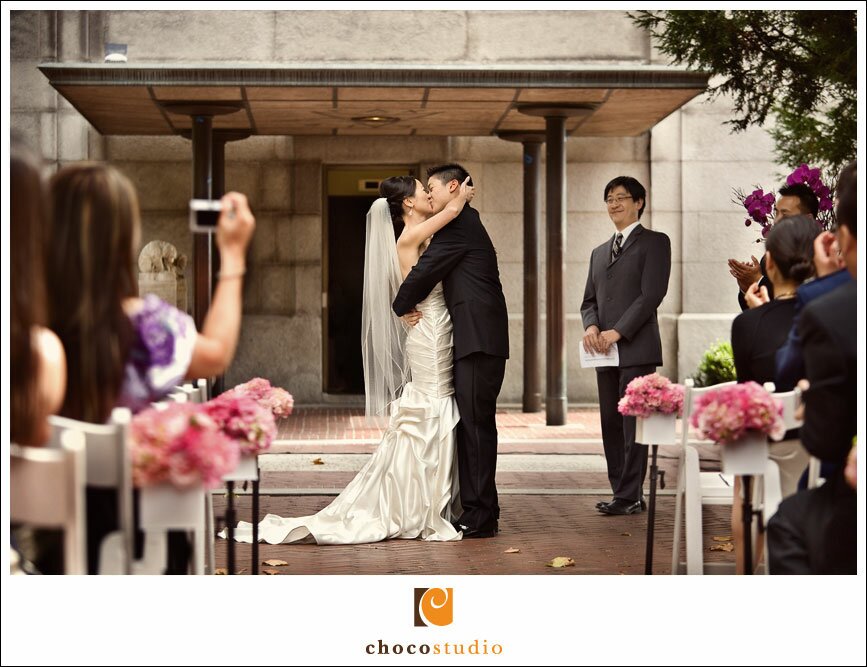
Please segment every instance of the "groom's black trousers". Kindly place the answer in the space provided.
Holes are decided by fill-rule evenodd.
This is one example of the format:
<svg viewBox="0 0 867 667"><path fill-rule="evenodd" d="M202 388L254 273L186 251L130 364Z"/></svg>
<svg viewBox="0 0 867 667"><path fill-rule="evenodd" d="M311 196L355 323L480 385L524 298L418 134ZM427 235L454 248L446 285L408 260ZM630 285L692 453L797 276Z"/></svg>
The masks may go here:
<svg viewBox="0 0 867 667"><path fill-rule="evenodd" d="M461 504L464 511L458 522L471 528L484 529L492 528L500 516L495 479L497 456L496 403L504 378L506 359L478 352L454 361L454 378L455 394L460 416L457 432L458 460Z"/></svg>

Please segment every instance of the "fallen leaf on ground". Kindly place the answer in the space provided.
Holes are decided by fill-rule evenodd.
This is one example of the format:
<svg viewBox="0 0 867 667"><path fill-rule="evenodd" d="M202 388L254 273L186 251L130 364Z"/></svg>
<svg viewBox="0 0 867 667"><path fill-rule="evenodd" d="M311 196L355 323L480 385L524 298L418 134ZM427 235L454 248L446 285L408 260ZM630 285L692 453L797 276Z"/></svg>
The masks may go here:
<svg viewBox="0 0 867 667"><path fill-rule="evenodd" d="M227 569L225 568L217 568L214 573L216 575L227 575L228 573Z"/></svg>
<svg viewBox="0 0 867 667"><path fill-rule="evenodd" d="M631 535L631 533L629 532L622 532L621 535L622 536L630 537Z"/></svg>
<svg viewBox="0 0 867 667"><path fill-rule="evenodd" d="M289 564L286 561L277 559L264 560L262 564L272 566L286 566Z"/></svg>
<svg viewBox="0 0 867 667"><path fill-rule="evenodd" d="M505 550L504 553L509 554L520 553L520 549L512 547Z"/></svg>
<svg viewBox="0 0 867 667"><path fill-rule="evenodd" d="M262 573L268 575L278 575L282 573L279 570L266 568L262 570Z"/></svg>
<svg viewBox="0 0 867 667"><path fill-rule="evenodd" d="M560 556L561 557L556 557L550 562L545 565L549 567L561 568L575 565L575 561L572 558Z"/></svg>
<svg viewBox="0 0 867 667"><path fill-rule="evenodd" d="M710 546L709 551L719 551L730 552L734 550L734 545L731 543L726 543L720 544Z"/></svg>
<svg viewBox="0 0 867 667"><path fill-rule="evenodd" d="M731 535L727 535L725 536L713 536L713 541L718 542L730 542L734 539Z"/></svg>
<svg viewBox="0 0 867 667"><path fill-rule="evenodd" d="M315 465L323 465L325 464L323 460L321 458L317 458L312 461L312 463Z"/></svg>

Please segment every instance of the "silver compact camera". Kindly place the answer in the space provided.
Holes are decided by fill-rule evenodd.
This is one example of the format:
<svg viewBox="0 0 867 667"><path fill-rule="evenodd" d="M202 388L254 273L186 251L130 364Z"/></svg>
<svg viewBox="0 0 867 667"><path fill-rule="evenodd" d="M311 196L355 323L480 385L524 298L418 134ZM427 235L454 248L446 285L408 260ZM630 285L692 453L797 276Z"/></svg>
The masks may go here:
<svg viewBox="0 0 867 667"><path fill-rule="evenodd" d="M219 200L191 199L189 203L189 214L190 228L193 233L204 233L216 231L220 215L222 211L222 202Z"/></svg>

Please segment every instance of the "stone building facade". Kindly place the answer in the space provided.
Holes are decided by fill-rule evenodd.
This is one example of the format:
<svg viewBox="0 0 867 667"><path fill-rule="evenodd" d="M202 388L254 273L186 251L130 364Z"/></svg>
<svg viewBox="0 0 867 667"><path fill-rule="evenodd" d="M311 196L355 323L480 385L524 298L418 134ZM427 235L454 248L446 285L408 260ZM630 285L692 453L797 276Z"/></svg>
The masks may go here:
<svg viewBox="0 0 867 667"><path fill-rule="evenodd" d="M193 255L186 214L191 188L190 142L179 136L103 136L51 87L37 67L40 63L103 62L105 43L126 44L129 63L256 65L392 64L551 67L599 65L618 67L667 63L624 13L611 11L427 11L423 12L265 11L200 12L136 11L15 11L11 23L11 124L55 166L86 159L107 160L125 172L139 189L143 220L143 244L156 239L173 243L183 255ZM500 400L505 404L522 401L522 146L490 136L256 136L226 145L226 188L247 193L258 222L245 286L243 327L237 357L226 377L229 384L262 375L292 392L299 403L352 403L357 397L325 391L326 342L323 338L323 289L328 253L325 186L330 168L376 169L405 165L417 170L444 161L463 163L479 186L475 203L497 249L510 320L511 355ZM632 175L646 185L650 196L643 224L670 235L674 262L669 291L660 311L666 374L683 379L692 373L705 346L719 338L727 338L732 317L738 312L736 283L729 275L725 259L757 254L754 232L743 227L741 211L731 202L731 188L775 184L783 167L774 164L771 139L762 129L734 135L722 124L732 113L726 101L709 103L700 95L638 137L576 137L567 139L567 231L565 288L567 317L568 393L571 402L594 402L597 391L593 372L579 367L577 349L583 332L579 312L591 249L613 234L602 198L604 183L620 174Z"/></svg>

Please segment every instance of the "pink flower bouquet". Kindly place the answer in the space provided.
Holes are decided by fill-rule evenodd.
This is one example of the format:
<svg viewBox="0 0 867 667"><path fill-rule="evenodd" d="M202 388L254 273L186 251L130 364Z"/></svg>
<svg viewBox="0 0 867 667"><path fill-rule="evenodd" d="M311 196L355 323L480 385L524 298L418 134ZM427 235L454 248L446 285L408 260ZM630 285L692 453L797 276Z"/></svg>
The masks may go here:
<svg viewBox="0 0 867 667"><path fill-rule="evenodd" d="M762 387L753 381L729 386L705 393L697 399L695 411L691 419L692 426L698 428L704 437L721 444L727 444L737 441L750 431L762 433L774 440L781 440L786 432L782 417L783 407L781 402L774 398Z"/></svg>
<svg viewBox="0 0 867 667"><path fill-rule="evenodd" d="M261 378L255 378L247 382L240 384L222 395L246 396L256 401L261 405L271 410L275 418L287 417L292 414L294 403L292 395L282 388L273 387L267 379Z"/></svg>
<svg viewBox="0 0 867 667"><path fill-rule="evenodd" d="M268 449L276 436L277 431L273 413L269 408L247 395L226 392L203 406L208 416L212 418L226 436L236 441L243 454L255 455Z"/></svg>
<svg viewBox="0 0 867 667"><path fill-rule="evenodd" d="M164 410L148 409L138 414L133 418L130 429L131 452L134 484L137 488L167 482L179 488L189 487L201 482L206 488L216 488L221 482L222 476L236 468L240 454L238 445L222 433L215 421L208 416L200 405L185 403L172 403Z"/></svg>
<svg viewBox="0 0 867 667"><path fill-rule="evenodd" d="M675 413L678 417L682 414L684 397L684 386L673 383L667 378L656 373L652 373L632 380L627 387L625 394L618 404L618 411L624 415L646 418L656 414L670 415Z"/></svg>

